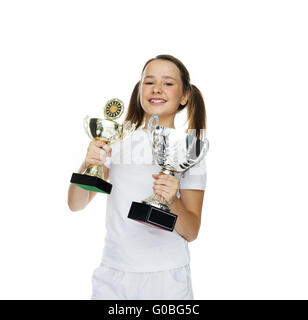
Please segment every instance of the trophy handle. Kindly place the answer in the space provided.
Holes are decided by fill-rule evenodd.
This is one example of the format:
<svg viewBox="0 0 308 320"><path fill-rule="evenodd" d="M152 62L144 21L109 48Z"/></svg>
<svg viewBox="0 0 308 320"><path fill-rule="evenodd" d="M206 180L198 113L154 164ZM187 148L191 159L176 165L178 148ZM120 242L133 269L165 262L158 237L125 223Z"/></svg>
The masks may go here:
<svg viewBox="0 0 308 320"><path fill-rule="evenodd" d="M92 141L93 137L89 134L89 117L88 115L84 118L83 123L84 129L87 134Z"/></svg>
<svg viewBox="0 0 308 320"><path fill-rule="evenodd" d="M208 151L209 147L209 140L205 138L204 142L205 144L204 150L205 148L204 153L205 156Z"/></svg>
<svg viewBox="0 0 308 320"><path fill-rule="evenodd" d="M204 138L202 142L203 142L204 146L203 144L203 148L202 151L197 159L197 162L201 161L204 158L208 151L209 147L209 143L208 139Z"/></svg>
<svg viewBox="0 0 308 320"><path fill-rule="evenodd" d="M202 150L199 155L195 160L190 163L192 165L188 166L184 171L183 169L183 173L187 170L192 167L198 163L204 158L208 151L209 147L209 143L208 139L204 138L202 141L204 145L203 146Z"/></svg>
<svg viewBox="0 0 308 320"><path fill-rule="evenodd" d="M135 123L131 123L130 121L124 121L120 127L121 127L121 140L127 139L131 134L135 131L136 125Z"/></svg>
<svg viewBox="0 0 308 320"><path fill-rule="evenodd" d="M157 114L154 115L149 119L148 124L148 128L151 132L157 125L158 127L159 119L159 118ZM155 120L155 125L153 125L153 121Z"/></svg>

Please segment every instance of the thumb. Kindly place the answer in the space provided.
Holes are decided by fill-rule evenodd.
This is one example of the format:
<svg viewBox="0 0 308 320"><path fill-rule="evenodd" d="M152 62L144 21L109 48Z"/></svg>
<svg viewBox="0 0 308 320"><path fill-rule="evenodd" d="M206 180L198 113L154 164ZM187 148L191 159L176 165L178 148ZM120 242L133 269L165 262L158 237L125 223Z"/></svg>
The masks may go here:
<svg viewBox="0 0 308 320"><path fill-rule="evenodd" d="M106 144L105 145L103 148L105 150L108 157L111 157L112 152L112 148Z"/></svg>
<svg viewBox="0 0 308 320"><path fill-rule="evenodd" d="M106 152L109 152L113 149L107 144L105 144L103 147Z"/></svg>

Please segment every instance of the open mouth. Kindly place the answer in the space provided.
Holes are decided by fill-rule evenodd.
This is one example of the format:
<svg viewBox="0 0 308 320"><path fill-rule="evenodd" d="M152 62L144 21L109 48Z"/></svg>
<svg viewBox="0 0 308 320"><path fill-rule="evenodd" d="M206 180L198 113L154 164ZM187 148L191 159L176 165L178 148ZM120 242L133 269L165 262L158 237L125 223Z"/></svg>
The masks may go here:
<svg viewBox="0 0 308 320"><path fill-rule="evenodd" d="M167 101L163 99L155 99L151 98L153 99L149 99L149 103L152 105L161 105L165 103Z"/></svg>

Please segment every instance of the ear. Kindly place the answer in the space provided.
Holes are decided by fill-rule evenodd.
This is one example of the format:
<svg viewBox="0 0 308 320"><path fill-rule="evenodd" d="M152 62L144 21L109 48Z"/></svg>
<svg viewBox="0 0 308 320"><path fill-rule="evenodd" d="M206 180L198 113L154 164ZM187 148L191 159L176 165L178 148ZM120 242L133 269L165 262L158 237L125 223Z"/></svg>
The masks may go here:
<svg viewBox="0 0 308 320"><path fill-rule="evenodd" d="M190 96L190 92L188 91L186 91L183 95L181 99L181 103L180 104L184 106L186 105Z"/></svg>

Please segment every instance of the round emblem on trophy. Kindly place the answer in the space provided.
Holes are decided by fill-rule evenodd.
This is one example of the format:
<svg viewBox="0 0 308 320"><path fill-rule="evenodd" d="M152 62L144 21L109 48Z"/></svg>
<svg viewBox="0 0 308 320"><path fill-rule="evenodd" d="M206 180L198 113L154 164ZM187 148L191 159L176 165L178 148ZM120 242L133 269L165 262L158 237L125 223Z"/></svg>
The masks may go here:
<svg viewBox="0 0 308 320"><path fill-rule="evenodd" d="M106 103L104 110L104 115L106 119L110 120L114 120L120 117L122 114L124 110L124 103L119 99L115 98L110 100Z"/></svg>

